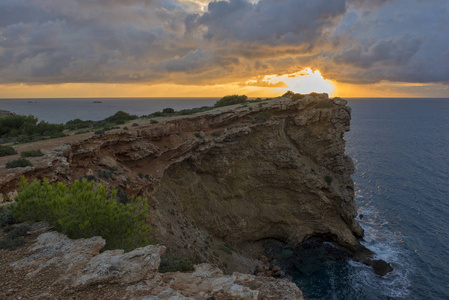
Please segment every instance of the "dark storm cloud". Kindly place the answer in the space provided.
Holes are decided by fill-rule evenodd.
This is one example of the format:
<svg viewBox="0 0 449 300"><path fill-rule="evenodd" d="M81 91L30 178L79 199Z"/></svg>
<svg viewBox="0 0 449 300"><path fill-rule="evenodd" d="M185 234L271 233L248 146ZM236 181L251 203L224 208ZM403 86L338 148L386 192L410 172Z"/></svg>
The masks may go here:
<svg viewBox="0 0 449 300"><path fill-rule="evenodd" d="M391 38L384 40L375 41L372 45L367 45L359 44L354 47L342 50L339 54L334 57L334 61L340 64L347 64L362 68L368 69L375 65L379 65L387 67L406 65L417 52L422 42L422 40L410 37L408 33L398 38Z"/></svg>
<svg viewBox="0 0 449 300"><path fill-rule="evenodd" d="M257 80L265 75L294 73L306 67L319 68L325 77L345 82L364 83L384 80L408 82L449 82L449 26L447 20L449 13L449 2L444 0L423 1L419 0L262 0L258 1L240 0L217 1L191 0L1 0L0 5L0 83L26 82L31 83L94 82L170 82L187 84L196 83L207 84L254 80L255 84L265 85Z"/></svg>
<svg viewBox="0 0 449 300"><path fill-rule="evenodd" d="M345 0L339 0L330 1L322 0L311 1L305 0L287 0L283 1L271 0L261 0L256 5L244 0L231 0L229 1L219 1L211 2L208 7L208 12L199 17L197 24L207 27L206 38L221 41L241 41L247 43L255 42L267 45L278 45L287 44L296 45L304 43L312 44L321 38L324 30L328 27L333 25L337 17L343 15L345 11Z"/></svg>

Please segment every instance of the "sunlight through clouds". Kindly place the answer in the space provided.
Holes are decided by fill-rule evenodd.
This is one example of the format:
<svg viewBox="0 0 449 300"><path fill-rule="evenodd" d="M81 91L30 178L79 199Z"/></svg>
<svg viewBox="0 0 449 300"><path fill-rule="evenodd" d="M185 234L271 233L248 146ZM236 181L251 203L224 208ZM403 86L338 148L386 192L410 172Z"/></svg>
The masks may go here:
<svg viewBox="0 0 449 300"><path fill-rule="evenodd" d="M270 84L275 85L281 83L283 83L288 87L284 90L290 90L296 93L307 94L312 92L323 93L329 93L331 96L335 89L334 83L330 80L324 79L319 70L314 71L310 68L306 68L298 72L290 74L278 75L269 75L265 76L263 80Z"/></svg>

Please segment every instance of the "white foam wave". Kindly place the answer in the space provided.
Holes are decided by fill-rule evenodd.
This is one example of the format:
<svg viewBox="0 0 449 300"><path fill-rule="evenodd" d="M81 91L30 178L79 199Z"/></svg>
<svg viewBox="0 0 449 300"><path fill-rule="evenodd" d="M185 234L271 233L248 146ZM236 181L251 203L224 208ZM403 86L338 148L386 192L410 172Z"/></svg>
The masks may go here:
<svg viewBox="0 0 449 300"><path fill-rule="evenodd" d="M398 299L406 299L410 293L411 283L410 276L411 264L408 258L409 256L406 249L401 246L402 237L400 233L394 233L388 229L388 223L370 202L364 205L359 209L359 213L364 217L359 221L365 232L364 242L362 244L377 254L375 259L382 259L392 264L394 270L390 273L383 277L376 275L371 268L359 262L351 261L350 264L354 271L351 281L354 289L358 290L375 289L375 294ZM359 197L360 200L363 196Z"/></svg>

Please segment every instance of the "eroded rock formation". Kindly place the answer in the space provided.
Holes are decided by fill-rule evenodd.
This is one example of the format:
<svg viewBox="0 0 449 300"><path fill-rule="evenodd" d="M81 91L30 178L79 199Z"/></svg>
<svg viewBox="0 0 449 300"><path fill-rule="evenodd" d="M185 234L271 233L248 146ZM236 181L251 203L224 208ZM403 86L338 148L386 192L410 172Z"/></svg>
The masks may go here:
<svg viewBox="0 0 449 300"><path fill-rule="evenodd" d="M71 299L72 294L84 299L235 299L303 299L301 291L295 284L286 280L237 273L227 276L218 268L208 264L195 265L195 271L190 273L158 273L161 254L165 251L165 246L148 246L125 253L121 250L115 250L98 253L105 244L105 240L100 237L95 237L87 239L71 240L58 232L47 232L38 236L35 243L29 247L29 255L4 267L12 267L13 271L24 275L20 283L26 285L30 282L39 281L44 274L51 282L44 290L34 289L33 299ZM13 294L26 294L26 288L24 292L17 290L2 295L17 299ZM85 291L93 287L94 292ZM99 291L103 288L107 294Z"/></svg>

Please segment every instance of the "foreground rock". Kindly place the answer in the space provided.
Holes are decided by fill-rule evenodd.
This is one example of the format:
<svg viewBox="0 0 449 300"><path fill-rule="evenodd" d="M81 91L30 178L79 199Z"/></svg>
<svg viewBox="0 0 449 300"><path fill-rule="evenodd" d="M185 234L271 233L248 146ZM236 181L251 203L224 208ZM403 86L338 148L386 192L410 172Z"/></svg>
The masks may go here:
<svg viewBox="0 0 449 300"><path fill-rule="evenodd" d="M85 290L98 287L111 290L117 289L117 298L124 299L209 299L213 297L217 299L302 299L302 294L294 283L284 280L238 273L230 275L224 275L220 269L208 264L196 265L193 273L158 273L160 257L165 251L165 246L149 246L125 253L121 250L107 251L100 253L100 249L104 246L105 242L100 236L87 239L71 240L58 232L48 232L39 236L29 250L33 254L9 264L14 270L26 274L22 283L39 280L43 276L53 277L52 284L39 294L34 294L34 298L54 299L67 298L79 295L85 295ZM98 292L95 298L104 299ZM17 290L9 295L16 297Z"/></svg>

